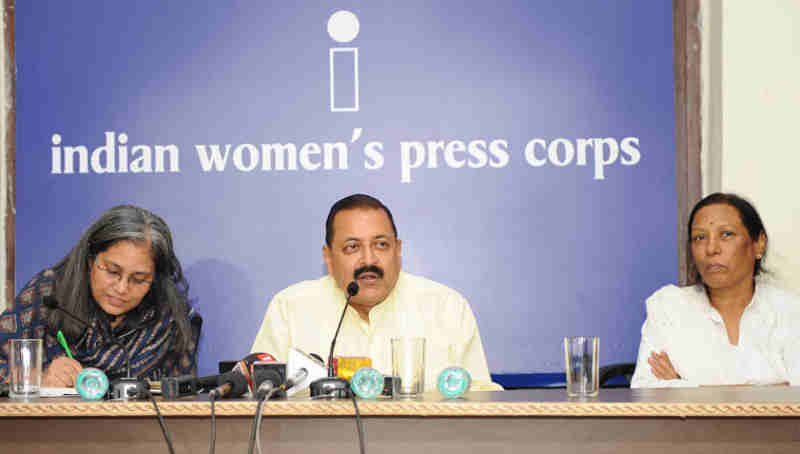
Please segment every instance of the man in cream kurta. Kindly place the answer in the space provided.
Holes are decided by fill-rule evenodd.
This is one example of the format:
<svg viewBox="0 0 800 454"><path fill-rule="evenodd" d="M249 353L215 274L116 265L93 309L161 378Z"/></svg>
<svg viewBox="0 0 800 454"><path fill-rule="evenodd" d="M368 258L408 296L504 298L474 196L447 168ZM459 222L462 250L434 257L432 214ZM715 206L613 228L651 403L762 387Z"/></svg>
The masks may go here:
<svg viewBox="0 0 800 454"><path fill-rule="evenodd" d="M497 390L501 388L491 382L482 344L474 316L466 300L457 292L445 286L424 278L401 272L396 285L388 297L369 312L369 322L362 319L354 309L348 307L336 345L336 356L367 356L372 358L374 368L389 376L392 370L390 338L395 337L426 337L426 359L425 386L427 391L435 390L437 376L446 366L457 365L468 370L473 378L472 390ZM267 352L284 362L288 357L288 350L292 347L327 358L332 338L345 303L345 294L328 275L318 280L300 282L276 294L270 303L264 320L252 348L253 352Z"/></svg>
<svg viewBox="0 0 800 454"><path fill-rule="evenodd" d="M345 290L350 282L357 282L359 289L345 315L336 345L335 356L369 356L376 369L387 375L391 374L391 337L422 337L426 338L425 359L425 391L435 390L437 376L445 367L458 366L468 369L473 379L472 390L502 390L500 386L492 383L475 318L465 298L455 291L441 284L401 271L402 242L398 238L391 212L379 200L367 195L355 194L336 202L330 210L326 224L326 237L322 252L329 274L319 280L299 282L276 294L268 306L267 312L252 348L252 352L266 352L285 362L291 347L327 358L333 336L346 300Z"/></svg>

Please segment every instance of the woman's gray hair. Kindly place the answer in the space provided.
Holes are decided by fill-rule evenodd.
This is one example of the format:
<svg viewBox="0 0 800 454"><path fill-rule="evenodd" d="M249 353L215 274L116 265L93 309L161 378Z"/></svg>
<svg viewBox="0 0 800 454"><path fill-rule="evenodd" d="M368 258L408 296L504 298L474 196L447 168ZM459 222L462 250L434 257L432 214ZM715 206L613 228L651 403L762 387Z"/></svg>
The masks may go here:
<svg viewBox="0 0 800 454"><path fill-rule="evenodd" d="M90 311L89 302L91 298L90 269L96 256L122 240L148 244L156 270L149 290L140 303L140 307L152 306L163 315L171 315L177 326L177 344L179 352L185 350L192 340L191 331L187 316L188 310L188 283L184 277L180 263L174 252L172 237L169 228L162 218L144 209L130 205L119 205L107 211L85 231L79 241L64 259L54 267L58 277L55 292L55 296L62 307L85 320L89 319ZM70 339L78 339L86 328L58 311L50 311L48 319L52 326L59 326Z"/></svg>

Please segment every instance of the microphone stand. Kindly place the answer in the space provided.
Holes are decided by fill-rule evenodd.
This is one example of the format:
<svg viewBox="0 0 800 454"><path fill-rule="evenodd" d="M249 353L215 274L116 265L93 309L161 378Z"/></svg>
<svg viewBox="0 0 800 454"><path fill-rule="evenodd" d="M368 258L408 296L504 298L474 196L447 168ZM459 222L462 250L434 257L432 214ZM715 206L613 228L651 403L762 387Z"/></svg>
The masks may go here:
<svg viewBox="0 0 800 454"><path fill-rule="evenodd" d="M120 347L125 355L126 373L126 377L115 379L111 385L111 391L110 398L116 400L127 400L140 398L144 399L148 396L150 388L149 384L146 380L142 380L131 376L130 365L130 355L126 347L113 336L111 343Z"/></svg>
<svg viewBox="0 0 800 454"><path fill-rule="evenodd" d="M346 303L342 312L336 331L332 340L328 361L328 377L321 378L316 380L310 384L310 394L312 398L330 397L331 398L349 398L352 394L347 380L343 378L335 376L333 362L335 345L343 320L352 297L358 293L359 288L357 283L354 281L347 286L347 294Z"/></svg>
<svg viewBox="0 0 800 454"><path fill-rule="evenodd" d="M110 343L119 347L125 355L125 377L117 378L111 383L110 396L111 400L123 400L146 399L150 396L150 385L148 381L144 379L140 379L131 375L130 362L130 353L124 344L113 333L113 328L110 330L103 330L110 339ZM123 337L131 333L126 333Z"/></svg>

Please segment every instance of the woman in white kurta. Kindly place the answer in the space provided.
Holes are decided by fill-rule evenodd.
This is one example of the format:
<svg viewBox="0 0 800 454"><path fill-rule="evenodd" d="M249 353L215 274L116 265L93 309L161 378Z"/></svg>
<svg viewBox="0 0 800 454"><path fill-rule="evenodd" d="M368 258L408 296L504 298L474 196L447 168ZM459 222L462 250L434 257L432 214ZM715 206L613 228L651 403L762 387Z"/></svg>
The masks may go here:
<svg viewBox="0 0 800 454"><path fill-rule="evenodd" d="M699 284L683 288L665 286L647 300L647 319L644 323L636 370L632 380L632 387L679 387L709 385L741 385L800 384L800 308L800 298L759 277L767 246L767 235L759 215L750 203L735 195L716 193L701 200L694 208L689 219L690 256Z"/></svg>

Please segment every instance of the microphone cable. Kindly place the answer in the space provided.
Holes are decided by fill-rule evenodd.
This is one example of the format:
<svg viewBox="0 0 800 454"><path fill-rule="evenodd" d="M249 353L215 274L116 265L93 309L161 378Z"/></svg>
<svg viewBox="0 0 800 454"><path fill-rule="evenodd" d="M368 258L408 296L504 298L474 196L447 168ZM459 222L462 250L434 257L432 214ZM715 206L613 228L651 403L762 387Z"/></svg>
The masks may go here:
<svg viewBox="0 0 800 454"><path fill-rule="evenodd" d="M146 393L148 397L152 403L155 409L159 422L163 435L168 447L170 454L174 454L174 449L172 443L171 437L167 428L164 420L161 414L155 399L151 393L148 390Z"/></svg>
<svg viewBox="0 0 800 454"><path fill-rule="evenodd" d="M256 451L261 454L260 437L261 420L263 413L263 404L272 397L275 392L279 391L282 387L273 387L268 388L266 391L260 388L257 392L258 401L256 413L252 425L249 439L248 454L254 454ZM270 382L263 382L262 387L267 383L272 383Z"/></svg>
<svg viewBox="0 0 800 454"><path fill-rule="evenodd" d="M210 393L210 406L211 424L210 441L209 454L215 454L216 432L215 405L216 393Z"/></svg>
<svg viewBox="0 0 800 454"><path fill-rule="evenodd" d="M234 397L238 397L245 393L248 389L248 385L246 377L238 372L228 372L217 377L218 386L209 392L209 398L211 409L211 428L209 450L209 454L215 453L216 435L215 402L217 398Z"/></svg>
<svg viewBox="0 0 800 454"><path fill-rule="evenodd" d="M359 440L360 454L366 454L365 441L365 437L364 433L363 424L361 420L360 413L355 395L351 396L355 411L357 431ZM315 400L319 400L326 399L328 396L315 396L310 399Z"/></svg>
<svg viewBox="0 0 800 454"><path fill-rule="evenodd" d="M275 386L273 381L267 379L261 383L255 394L258 400L257 409L251 429L248 454L253 454L255 445L256 451L261 454L261 422L263 418L263 404L267 401L277 392L286 390L293 387L308 376L308 372L305 368L301 368L294 376L286 378L280 386ZM274 378L278 378L278 381L281 381L278 375L274 373Z"/></svg>
<svg viewBox="0 0 800 454"><path fill-rule="evenodd" d="M356 422L359 440L360 452L361 454L365 454L366 452L365 448L364 431L356 398L354 393L351 397L354 406L356 418Z"/></svg>
<svg viewBox="0 0 800 454"><path fill-rule="evenodd" d="M255 441L256 451L258 454L262 454L261 445L261 424L263 417L263 403L270 399L272 396L279 388L276 388L269 391L265 398L260 401L258 407L256 416L255 435Z"/></svg>

